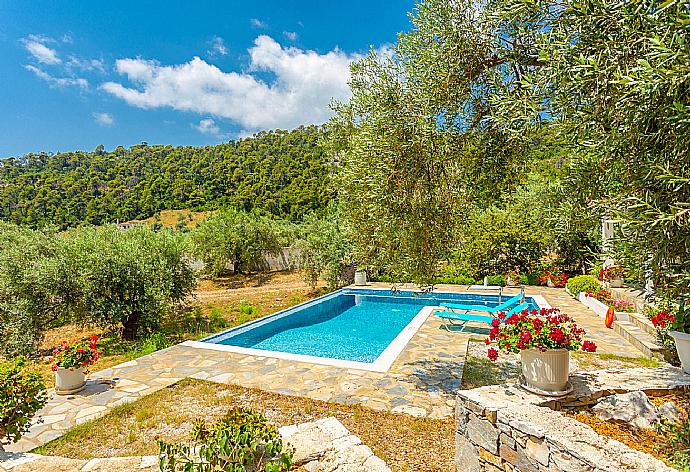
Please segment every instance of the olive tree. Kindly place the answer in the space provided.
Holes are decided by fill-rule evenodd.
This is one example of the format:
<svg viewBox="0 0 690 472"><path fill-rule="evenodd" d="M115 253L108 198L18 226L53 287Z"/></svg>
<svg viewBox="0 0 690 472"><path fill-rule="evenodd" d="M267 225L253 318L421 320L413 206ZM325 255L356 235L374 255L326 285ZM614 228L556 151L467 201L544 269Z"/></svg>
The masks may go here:
<svg viewBox="0 0 690 472"><path fill-rule="evenodd" d="M79 296L78 302L83 318L104 327L119 330L126 339L132 339L141 334L155 330L161 321L175 306L189 296L195 285L195 275L185 254L185 246L182 238L170 231L156 232L146 227L136 227L123 231L112 225L100 228L92 227L83 228L74 232L67 238L69 259L78 274Z"/></svg>
<svg viewBox="0 0 690 472"><path fill-rule="evenodd" d="M483 5L469 0L426 0L418 3L412 18L412 31L400 35L391 51L373 52L351 66L352 97L349 102L335 105L336 114L329 124L327 144L339 163L339 194L345 218L351 226L355 262L361 265L392 268L394 275L428 283L434 278L439 263L458 242L459 229L465 225L468 211L478 202L489 205L519 183L519 171L524 163L524 140L518 135L506 133L491 120L490 92L495 88L489 70L498 69L509 82L513 73L497 55L497 47L489 29Z"/></svg>
<svg viewBox="0 0 690 472"><path fill-rule="evenodd" d="M56 322L70 318L74 313L75 301L79 293L74 277L74 268L68 261L60 239L54 234L48 231L36 231L0 222L0 323L1 351L3 355L10 357L17 355L31 355L35 353L45 330Z"/></svg>
<svg viewBox="0 0 690 472"><path fill-rule="evenodd" d="M572 171L577 184L572 188L619 223L621 230L617 256L628 268L652 272L658 291L671 297L686 298L690 296L690 166L690 147L687 142L690 134L690 48L687 26L690 21L690 4L685 1L628 1L624 2L560 0L510 0L497 2L490 8L496 23L496 37L505 43L519 44L522 55L533 58L535 66L521 70L517 82L495 94L495 119L518 134L539 126L556 127L562 140L572 148Z"/></svg>
<svg viewBox="0 0 690 472"><path fill-rule="evenodd" d="M299 236L294 247L299 256L299 266L304 272L305 278L312 288L315 288L320 277L324 278L332 290L347 284L348 280L345 275L347 267L351 264L347 225L343 220L340 208L333 202L322 215L314 213L307 215L299 229Z"/></svg>
<svg viewBox="0 0 690 472"><path fill-rule="evenodd" d="M224 209L205 220L192 232L191 237L193 254L204 262L204 271L211 276L218 276L228 272L228 266L232 266L234 274L244 273L250 270L260 268L265 254L278 254L283 246L289 245L289 230L286 225L266 217L253 213L232 209Z"/></svg>

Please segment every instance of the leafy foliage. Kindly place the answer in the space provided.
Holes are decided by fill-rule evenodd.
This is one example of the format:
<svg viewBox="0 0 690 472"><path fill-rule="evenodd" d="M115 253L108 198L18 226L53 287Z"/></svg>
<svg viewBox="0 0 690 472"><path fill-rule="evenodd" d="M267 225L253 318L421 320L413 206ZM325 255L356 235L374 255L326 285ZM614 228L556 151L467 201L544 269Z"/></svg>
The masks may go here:
<svg viewBox="0 0 690 472"><path fill-rule="evenodd" d="M347 238L348 231L339 208L330 204L322 217L315 214L308 214L300 228L300 234L295 246L300 258L300 266L304 271L307 282L314 288L322 275L332 290L349 283L344 273L349 265L350 250Z"/></svg>
<svg viewBox="0 0 690 472"><path fill-rule="evenodd" d="M17 442L23 433L29 429L31 419L37 411L41 409L47 401L47 397L44 384L40 373L27 370L27 362L25 358L18 357L13 360L0 364L0 443Z"/></svg>
<svg viewBox="0 0 690 472"><path fill-rule="evenodd" d="M485 72L494 59L491 41L471 1L428 0L419 3L412 18L413 30L400 36L391 56L371 54L351 66L353 95L349 103L336 105L337 116L328 124L328 147L338 156L341 166L338 182L345 218L352 226L355 264L386 269L397 277L408 276L426 284L434 279L438 263L457 242L458 230L472 201L495 201L501 192L514 187L524 156L522 144L483 119L488 116L487 90L492 87Z"/></svg>
<svg viewBox="0 0 690 472"><path fill-rule="evenodd" d="M243 273L248 270L260 268L265 254L278 254L282 247L289 245L289 238L284 237L287 229L284 225L275 220L253 213L231 209L225 209L203 221L191 235L193 254L204 262L204 271L211 276L218 276L228 272L228 266L232 265L234 273Z"/></svg>
<svg viewBox="0 0 690 472"><path fill-rule="evenodd" d="M92 335L88 341L81 341L70 345L67 341L63 341L60 346L53 350L53 359L52 370L56 371L60 367L67 369L81 368L83 369L95 363L100 358L100 351L96 350L98 336Z"/></svg>
<svg viewBox="0 0 690 472"><path fill-rule="evenodd" d="M233 408L226 416L218 420L215 424L209 425L203 420L199 420L195 423L191 433L191 442L187 444L168 444L159 440L161 457L160 462L160 469L165 472L189 471L200 472L238 472L253 471L278 472L291 470L293 451L285 448L275 426L269 424L264 416L249 409Z"/></svg>
<svg viewBox="0 0 690 472"><path fill-rule="evenodd" d="M547 240L542 229L520 214L507 210L493 207L483 211L474 213L470 218L468 226L462 233L462 242L457 253L462 266L466 268L471 276L480 279L485 275L494 274L505 274L511 272L528 273L533 269L546 249Z"/></svg>
<svg viewBox="0 0 690 472"><path fill-rule="evenodd" d="M550 349L565 349L569 351L583 350L589 352L597 351L594 343L583 339L585 331L577 326L573 319L565 314L559 313L557 309L542 309L539 313L526 310L507 317L505 313L501 312L492 321L492 326L489 336L485 341L487 345L494 343L502 350L508 353L518 353L523 350L536 349L543 351ZM495 361L498 355L498 351L490 347L488 354L490 360Z"/></svg>
<svg viewBox="0 0 690 472"><path fill-rule="evenodd" d="M688 210L690 203L690 148L686 144L690 131L690 78L687 73L690 56L690 43L687 39L687 25L690 20L690 8L687 2L678 1L624 2L557 0L550 1L512 0L494 3L497 36L507 43L519 46L524 54L539 61L533 67L522 70L517 85L506 86L495 98L497 105L493 118L521 134L535 126L552 125L575 155L571 172L581 178L573 189L620 223L620 240L615 244L616 259L640 277L646 272L654 278L657 292L672 298L690 298L690 222Z"/></svg>
<svg viewBox="0 0 690 472"><path fill-rule="evenodd" d="M570 278L567 283L567 287L571 293L577 296L580 293L585 293L591 291L597 291L601 289L601 285L593 276L585 275L581 275Z"/></svg>
<svg viewBox="0 0 690 472"><path fill-rule="evenodd" d="M0 160L0 219L34 227L53 225L63 228L89 223L98 224L149 217L162 210L177 208L207 210L233 206L247 210L260 209L278 216L296 220L306 213L322 208L333 197L329 185L330 166L318 141L322 133L318 127L310 126L288 131L279 130L259 133L253 137L214 146L198 147L180 147L140 144L127 149L121 147L106 153L100 145L94 152L72 152L53 154L29 154L23 157Z"/></svg>
<svg viewBox="0 0 690 472"><path fill-rule="evenodd" d="M184 254L185 246L182 237L169 231L155 232L145 227L136 227L126 231L118 230L114 225L100 228L86 227L59 235L0 223L0 331L4 341L0 346L2 353L7 356L18 354L35 355L44 330L69 320L80 322L90 321L103 327L118 330L129 339L156 329L162 319L190 294L195 285L195 276Z"/></svg>
<svg viewBox="0 0 690 472"><path fill-rule="evenodd" d="M28 355L35 353L45 328L72 316L76 293L79 291L74 278L76 274L75 269L70 263L61 240L51 232L35 231L0 222L0 337L4 340L0 344L0 350L5 356Z"/></svg>
<svg viewBox="0 0 690 472"><path fill-rule="evenodd" d="M690 467L690 418L686 412L677 419L672 420L662 417L659 421L654 423L653 425L657 433L668 439L668 443L672 451L665 451L671 462L675 466L680 470L688 470Z"/></svg>
<svg viewBox="0 0 690 472"><path fill-rule="evenodd" d="M190 295L196 283L195 276L185 255L185 246L182 239L170 231L155 232L145 227L135 227L123 232L113 225L100 228L88 227L73 232L65 239L69 252L70 262L78 271L77 281L79 288L78 306L84 318L106 328L122 329L123 337L133 339L139 335L155 331L163 317L171 312L175 304L180 302Z"/></svg>

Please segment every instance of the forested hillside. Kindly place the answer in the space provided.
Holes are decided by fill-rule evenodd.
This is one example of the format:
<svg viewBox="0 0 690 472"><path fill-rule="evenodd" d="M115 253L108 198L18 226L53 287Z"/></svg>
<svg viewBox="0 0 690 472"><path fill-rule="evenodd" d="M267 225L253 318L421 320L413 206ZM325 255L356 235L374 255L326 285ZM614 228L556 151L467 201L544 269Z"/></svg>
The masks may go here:
<svg viewBox="0 0 690 472"><path fill-rule="evenodd" d="M21 158L0 160L0 219L34 227L53 224L63 228L85 223L98 224L148 217L161 210L175 208L206 210L227 206L236 206L245 210L261 209L283 218L298 219L306 213L324 206L331 197L329 185L330 166L318 142L321 130L314 126L287 131L262 132L253 137L214 146L198 147L151 146L142 144L107 152L101 146L92 152L68 152L56 154L29 154Z"/></svg>

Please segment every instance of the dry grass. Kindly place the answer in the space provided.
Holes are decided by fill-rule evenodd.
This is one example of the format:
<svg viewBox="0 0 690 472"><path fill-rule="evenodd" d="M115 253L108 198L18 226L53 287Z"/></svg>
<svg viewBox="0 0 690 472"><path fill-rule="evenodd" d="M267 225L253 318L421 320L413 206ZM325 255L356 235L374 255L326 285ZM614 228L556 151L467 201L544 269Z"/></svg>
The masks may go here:
<svg viewBox="0 0 690 472"><path fill-rule="evenodd" d="M279 426L310 421L330 416L335 416L396 471L442 471L453 470L454 440L454 419L432 420L382 412L363 407L335 404L298 397L292 397L251 389L188 379L130 404L119 407L103 418L76 427L62 437L41 448L39 452L77 458L106 457L153 454L158 453L157 440L174 441L187 438L194 419L198 418L215 419L223 415L233 406L250 407L265 414L269 421Z"/></svg>
<svg viewBox="0 0 690 472"><path fill-rule="evenodd" d="M195 228L200 223L214 213L213 211L207 211L199 212L186 209L179 210L163 210L158 215L139 221L148 225L152 225L158 222L166 227L175 228L182 218L184 218L185 226L190 229Z"/></svg>
<svg viewBox="0 0 690 472"><path fill-rule="evenodd" d="M192 307L198 308L201 315L197 317L192 313L179 313L173 317L163 320L161 328L171 342L180 342L191 339L197 339L229 327L235 326L298 304L320 295L323 291L323 284L313 291L302 279L301 273L296 272L271 272L222 278L215 280L201 280L191 301ZM138 343L124 342L113 332L106 332L95 326L66 325L46 332L41 348L45 356L34 363L34 368L40 371L48 388L54 386L54 375L50 368L51 364L49 353L64 340L71 342L86 339L93 334L101 336L100 344L103 356L91 367L91 371L98 371L133 359L149 352Z"/></svg>

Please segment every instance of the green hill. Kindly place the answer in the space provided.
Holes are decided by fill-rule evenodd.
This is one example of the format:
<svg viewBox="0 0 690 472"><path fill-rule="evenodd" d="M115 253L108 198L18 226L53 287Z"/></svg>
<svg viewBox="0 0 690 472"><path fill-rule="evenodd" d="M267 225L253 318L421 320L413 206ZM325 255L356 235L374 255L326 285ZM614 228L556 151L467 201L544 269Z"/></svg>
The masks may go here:
<svg viewBox="0 0 690 472"><path fill-rule="evenodd" d="M247 210L260 209L280 217L298 220L306 213L324 206L331 197L329 182L331 168L318 142L322 131L316 125L288 131L279 130L259 133L253 137L214 146L198 147L142 144L107 152L100 145L94 152L39 153L0 161L0 219L34 227L52 224L64 228L85 223L97 224L146 218L164 209L186 208L199 211L216 209L222 206L236 206Z"/></svg>

